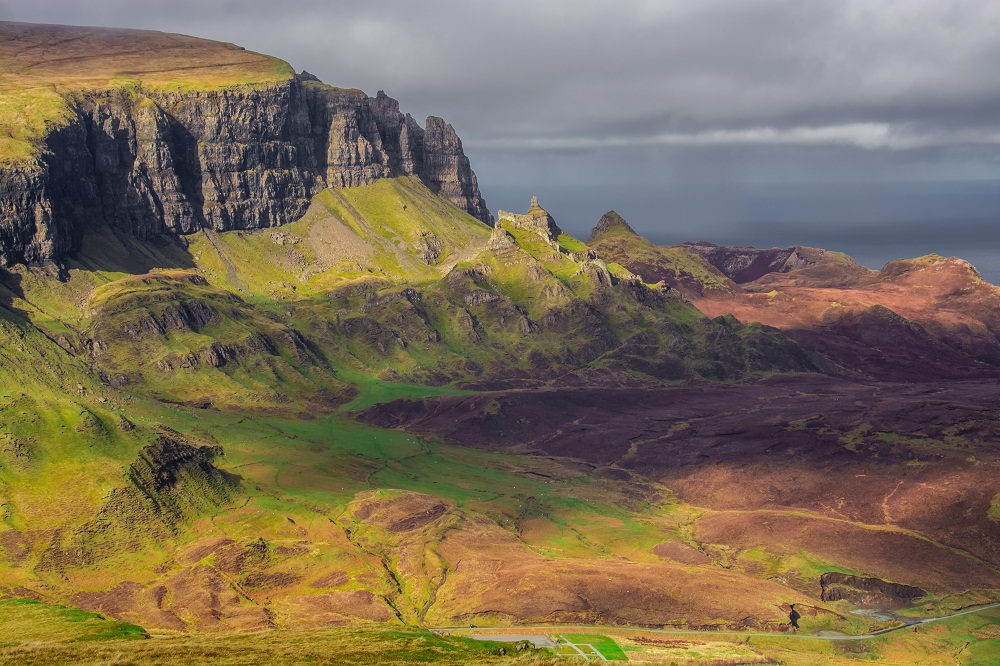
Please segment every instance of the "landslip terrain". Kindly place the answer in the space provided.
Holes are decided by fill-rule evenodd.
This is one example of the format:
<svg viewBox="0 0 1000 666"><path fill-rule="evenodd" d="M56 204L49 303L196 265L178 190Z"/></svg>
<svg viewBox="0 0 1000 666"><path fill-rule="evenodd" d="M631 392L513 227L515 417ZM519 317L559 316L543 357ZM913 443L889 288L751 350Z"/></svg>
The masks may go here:
<svg viewBox="0 0 1000 666"><path fill-rule="evenodd" d="M12 663L104 663L112 652L145 663L220 663L332 656L332 662L553 663L556 653L427 633L433 627L577 627L566 640L646 663L988 663L999 656L996 609L884 634L878 632L987 605L1000 599L1000 337L1000 291L961 259L927 256L868 270L841 253L801 247L765 250L692 243L662 248L637 235L614 211L600 219L586 242L565 233L535 198L522 213L488 210L455 129L435 116L420 124L388 96L332 87L282 61L227 44L165 33L0 23L0 625L0 660ZM714 632L672 636L642 630Z"/></svg>

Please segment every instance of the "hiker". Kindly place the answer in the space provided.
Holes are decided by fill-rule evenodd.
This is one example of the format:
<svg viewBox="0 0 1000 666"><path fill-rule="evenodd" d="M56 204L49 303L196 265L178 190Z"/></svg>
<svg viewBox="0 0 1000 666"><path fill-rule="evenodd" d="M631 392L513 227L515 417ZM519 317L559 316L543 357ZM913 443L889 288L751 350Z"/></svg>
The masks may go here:
<svg viewBox="0 0 1000 666"><path fill-rule="evenodd" d="M801 616L794 608L794 604L790 606L789 621L793 629L793 633L796 633L799 627L798 622Z"/></svg>

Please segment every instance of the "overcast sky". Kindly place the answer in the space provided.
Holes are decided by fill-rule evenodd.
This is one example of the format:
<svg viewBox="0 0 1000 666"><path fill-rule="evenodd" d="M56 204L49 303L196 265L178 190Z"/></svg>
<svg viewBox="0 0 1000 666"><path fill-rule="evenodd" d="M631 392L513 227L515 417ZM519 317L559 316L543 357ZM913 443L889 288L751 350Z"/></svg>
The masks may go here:
<svg viewBox="0 0 1000 666"><path fill-rule="evenodd" d="M524 209L532 193L571 231L584 235L603 211L614 207L642 231L665 242L700 238L762 245L812 243L887 256L966 246L983 254L996 248L1000 215L1000 0L800 0L510 1L147 0L0 0L0 17L11 20L160 29L229 41L282 58L334 85L386 91L421 121L427 114L442 115L458 129L491 209Z"/></svg>

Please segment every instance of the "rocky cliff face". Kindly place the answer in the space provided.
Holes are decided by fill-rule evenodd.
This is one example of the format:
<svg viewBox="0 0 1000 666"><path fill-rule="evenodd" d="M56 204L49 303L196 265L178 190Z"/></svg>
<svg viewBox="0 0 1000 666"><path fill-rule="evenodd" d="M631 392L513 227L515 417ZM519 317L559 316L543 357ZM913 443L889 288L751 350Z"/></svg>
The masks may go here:
<svg viewBox="0 0 1000 666"><path fill-rule="evenodd" d="M142 238L159 233L187 234L206 227L215 230L256 229L286 224L303 215L313 195L324 188L365 185L383 177L419 176L429 187L484 223L493 223L455 129L438 118L428 117L426 130L381 91L374 99L357 90L338 90L304 76L265 85L179 92L145 91L140 87L80 94L72 102L72 120L47 135L41 156L33 165L0 169L0 265L57 261L74 250L87 229L104 223Z"/></svg>
<svg viewBox="0 0 1000 666"><path fill-rule="evenodd" d="M799 246L784 248L758 249L751 247L727 247L705 242L682 243L683 248L702 257L736 283L741 284L754 281L769 273L783 273L824 263L849 263L853 265L853 261L824 250Z"/></svg>

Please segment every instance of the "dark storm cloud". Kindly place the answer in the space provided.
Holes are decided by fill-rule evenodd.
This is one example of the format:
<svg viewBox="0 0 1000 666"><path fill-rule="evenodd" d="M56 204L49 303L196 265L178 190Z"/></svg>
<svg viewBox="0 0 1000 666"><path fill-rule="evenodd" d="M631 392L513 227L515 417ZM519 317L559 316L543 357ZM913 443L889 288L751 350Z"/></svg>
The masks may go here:
<svg viewBox="0 0 1000 666"><path fill-rule="evenodd" d="M224 39L280 56L334 84L386 89L422 114L440 109L462 128L472 146L540 149L629 145L645 141L666 144L853 144L865 148L905 149L933 145L1000 142L997 125L1000 79L993 74L1000 59L1000 2L931 0L873 1L867 0L701 0L633 2L389 2L144 0L40 0L1 4L10 19L50 22L111 24L164 29Z"/></svg>

